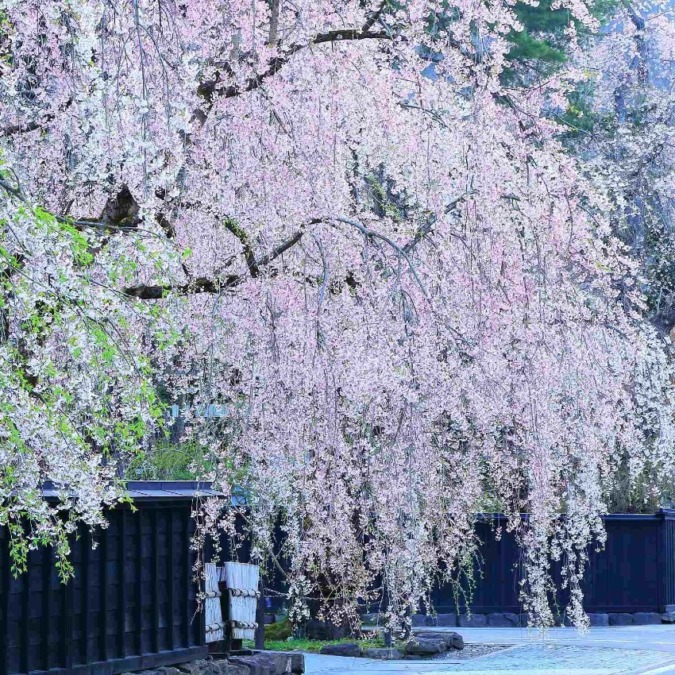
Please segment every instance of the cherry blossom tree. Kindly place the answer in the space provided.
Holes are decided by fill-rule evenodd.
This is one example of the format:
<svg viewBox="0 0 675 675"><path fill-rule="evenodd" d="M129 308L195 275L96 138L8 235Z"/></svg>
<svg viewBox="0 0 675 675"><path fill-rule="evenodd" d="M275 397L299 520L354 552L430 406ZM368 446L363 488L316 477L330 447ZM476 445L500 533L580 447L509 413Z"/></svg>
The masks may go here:
<svg viewBox="0 0 675 675"><path fill-rule="evenodd" d="M576 57L589 76L583 86L585 93L581 100L582 116L575 119L568 146L582 157L586 176L608 195L611 228L628 246L629 255L637 262L637 278L646 300L646 314L662 335L668 335L675 324L673 249L672 141L673 137L673 23L672 8L624 3L617 7L607 30L597 37L593 48ZM658 503L659 497L672 495L672 483L666 482L657 493L658 477L647 468L647 474L637 482L629 480L627 484L619 484L611 502L614 507L631 508L643 498ZM629 474L631 470L629 459L625 458L624 463ZM629 487L631 481L638 488L632 491Z"/></svg>
<svg viewBox="0 0 675 675"><path fill-rule="evenodd" d="M584 74L575 68L511 89L502 80L511 33L521 28L510 2L403 0L203 0L180 3L174 0L1 0L0 5L3 293L3 451L1 523L27 518L45 540L68 531L38 500L40 481L55 479L73 521L101 522L101 507L123 494L113 480L117 464L159 415L151 381L200 405L225 401L231 411L226 423L204 424L197 431L218 486L226 493L243 487L248 497L247 523L260 560L271 554L274 524L282 522L295 620L303 617L303 600L321 591L327 613L336 620L354 616L355 602L385 590L392 627L421 604L437 579L456 582L474 552L473 519L488 495L518 532L525 551L524 603L536 624L552 624L550 559L562 561L573 621L583 626L581 579L588 543L604 539L601 517L622 461L666 475L674 469L671 370L664 341L643 317L643 302L624 246L611 235L611 186L587 178L580 159L567 154L559 125L549 114ZM576 32L597 29L592 7L580 0L559 2L568 12L570 49L581 51ZM207 503L204 517L215 527L230 527L233 512Z"/></svg>
<svg viewBox="0 0 675 675"><path fill-rule="evenodd" d="M672 14L659 8L641 8L627 3L618 7L611 24L611 32L601 38L583 59L594 84L591 108L593 123L579 138L589 166L589 175L595 180L602 180L607 187L613 203L612 228L629 245L631 253L639 262L649 306L649 316L662 332L669 332L675 324L674 277L672 266L672 246L673 202L671 173L673 169L673 98L675 94L675 79L673 49L675 35ZM611 52L614 66L609 68Z"/></svg>

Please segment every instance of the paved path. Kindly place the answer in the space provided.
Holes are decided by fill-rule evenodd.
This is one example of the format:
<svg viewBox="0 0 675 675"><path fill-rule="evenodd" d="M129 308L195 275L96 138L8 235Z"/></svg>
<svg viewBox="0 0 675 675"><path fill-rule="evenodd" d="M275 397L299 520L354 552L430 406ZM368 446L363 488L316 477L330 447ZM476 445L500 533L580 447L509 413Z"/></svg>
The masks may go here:
<svg viewBox="0 0 675 675"><path fill-rule="evenodd" d="M441 631L452 631L460 633L467 643L496 644L530 644L534 643L606 648L617 648L660 651L672 653L675 658L675 625L655 625L651 626L637 626L593 628L583 635L573 628L550 628L543 639L536 631L518 628L437 628L432 630Z"/></svg>
<svg viewBox="0 0 675 675"><path fill-rule="evenodd" d="M508 649L467 661L453 661L451 657L432 661L404 661L384 662L375 660L313 655L306 656L307 675L337 675L343 674L385 675L406 674L441 675L447 673L470 673L474 675L507 675L515 673L522 675L675 675L675 626L661 626L594 628L584 635L571 628L551 629L543 637L536 632L517 628L490 629L462 628L444 630L460 632L467 643L512 645Z"/></svg>

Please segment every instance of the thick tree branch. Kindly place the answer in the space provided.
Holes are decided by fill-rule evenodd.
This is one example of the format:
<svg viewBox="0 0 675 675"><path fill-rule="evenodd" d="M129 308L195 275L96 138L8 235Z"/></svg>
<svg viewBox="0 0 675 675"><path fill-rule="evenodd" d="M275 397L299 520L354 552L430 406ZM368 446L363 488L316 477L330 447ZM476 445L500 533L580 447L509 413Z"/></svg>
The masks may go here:
<svg viewBox="0 0 675 675"><path fill-rule="evenodd" d="M362 28L362 32L368 32L375 24L380 18L388 5L390 0L382 0L378 8L371 14Z"/></svg>
<svg viewBox="0 0 675 675"><path fill-rule="evenodd" d="M247 234L237 223L234 219L227 217L224 220L224 227L230 232L239 240L243 248L244 257L251 276L255 278L259 275L259 271L254 252Z"/></svg>
<svg viewBox="0 0 675 675"><path fill-rule="evenodd" d="M128 187L124 184L114 196L109 197L99 218L101 224L106 226L111 225L131 228L140 224L141 220L139 217L140 208Z"/></svg>
<svg viewBox="0 0 675 675"><path fill-rule="evenodd" d="M265 266L291 248L301 240L304 234L304 228L297 232L284 242L276 247L271 253L260 258L257 263L258 267ZM320 221L311 221L310 225Z"/></svg>
<svg viewBox="0 0 675 675"><path fill-rule="evenodd" d="M211 108L217 97L226 98L236 97L259 88L265 80L279 72L294 54L311 45L345 41L376 39L391 39L389 33L382 31L373 31L369 29L338 29L317 35L307 43L290 45L283 53L270 61L267 70L252 78L242 85L231 85L222 89L217 88L222 78L218 71L213 79L199 85L198 90L199 95L207 102L207 111Z"/></svg>
<svg viewBox="0 0 675 675"><path fill-rule="evenodd" d="M233 287L244 281L247 277L243 275L229 275L225 277L212 279L201 277L184 284L176 285L142 285L126 288L123 292L127 295L138 299L149 300L161 299L171 292L180 295L189 295L203 293L218 293ZM298 243L304 235L306 228L310 225L320 223L322 219L313 219L299 228L297 232L276 247L269 253L254 261L254 267L259 275L260 269L268 265ZM251 266L246 261L252 277Z"/></svg>
<svg viewBox="0 0 675 675"><path fill-rule="evenodd" d="M168 284L162 285L140 285L124 289L123 293L130 297L145 300L159 300L171 293L183 296L204 293L208 293L212 294L221 292L240 283L244 278L240 275L230 275L221 279L212 279L200 277L185 284L175 285Z"/></svg>
<svg viewBox="0 0 675 675"><path fill-rule="evenodd" d="M418 232L411 242L401 247L389 237L368 228L357 221L340 216L326 216L312 219L300 226L296 232L277 246L270 253L256 259L247 235L232 219L226 219L225 227L236 236L244 246L249 275L235 274L220 278L207 278L201 277L183 284L141 285L126 288L123 292L130 297L146 300L155 300L164 298L167 294L188 295L206 293L219 293L235 286L249 278L258 276L265 267L301 241L308 228L313 225L324 223L335 226L336 222L350 225L368 239L377 239L387 244L401 258L405 261L425 297L427 293L409 255L414 245L430 231L430 227ZM460 195L446 209L447 213L469 195Z"/></svg>
<svg viewBox="0 0 675 675"><path fill-rule="evenodd" d="M42 127L46 123L50 122L54 119L54 115L49 115L40 120L34 120L30 122L19 124L9 125L0 129L0 137L6 137L22 133L28 133L36 130Z"/></svg>
<svg viewBox="0 0 675 675"><path fill-rule="evenodd" d="M35 119L27 122L0 127L0 137L7 137L18 134L31 132L40 129L45 125L52 121L56 118L57 113L47 113L39 119ZM59 113L66 111L72 104L72 99L70 99L60 108Z"/></svg>

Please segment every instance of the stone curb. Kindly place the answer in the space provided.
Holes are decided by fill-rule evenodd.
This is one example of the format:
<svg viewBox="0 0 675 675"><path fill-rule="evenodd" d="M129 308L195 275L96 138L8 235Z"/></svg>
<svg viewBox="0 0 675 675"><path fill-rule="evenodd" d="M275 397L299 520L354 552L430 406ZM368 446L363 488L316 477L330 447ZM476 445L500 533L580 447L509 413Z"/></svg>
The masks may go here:
<svg viewBox="0 0 675 675"><path fill-rule="evenodd" d="M528 627L528 615L505 612L473 613L471 615L451 613L440 613L436 615L415 614L411 616L412 628L434 627ZM588 613L591 627L671 624L675 624L675 612L637 612L631 613L612 612L608 613ZM383 625L384 617L376 613L362 614L363 626ZM564 620L564 625L571 625L569 621Z"/></svg>
<svg viewBox="0 0 675 675"><path fill-rule="evenodd" d="M247 656L233 656L223 659L216 659L210 658L197 660L173 667L161 667L156 669L140 671L135 673L125 673L121 675L281 675L302 674L305 670L304 655L300 653L286 652L259 651Z"/></svg>

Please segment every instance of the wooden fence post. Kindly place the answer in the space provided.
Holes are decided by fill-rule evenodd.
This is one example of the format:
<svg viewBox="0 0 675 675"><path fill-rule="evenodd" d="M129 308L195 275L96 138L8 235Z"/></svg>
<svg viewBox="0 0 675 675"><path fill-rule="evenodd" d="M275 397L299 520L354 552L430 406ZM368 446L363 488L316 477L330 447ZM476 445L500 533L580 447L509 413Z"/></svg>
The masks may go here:
<svg viewBox="0 0 675 675"><path fill-rule="evenodd" d="M257 626L255 632L255 649L264 650L265 620L265 608L264 586L262 577L262 573L259 578L259 592L260 594L257 600L256 613L256 620Z"/></svg>

